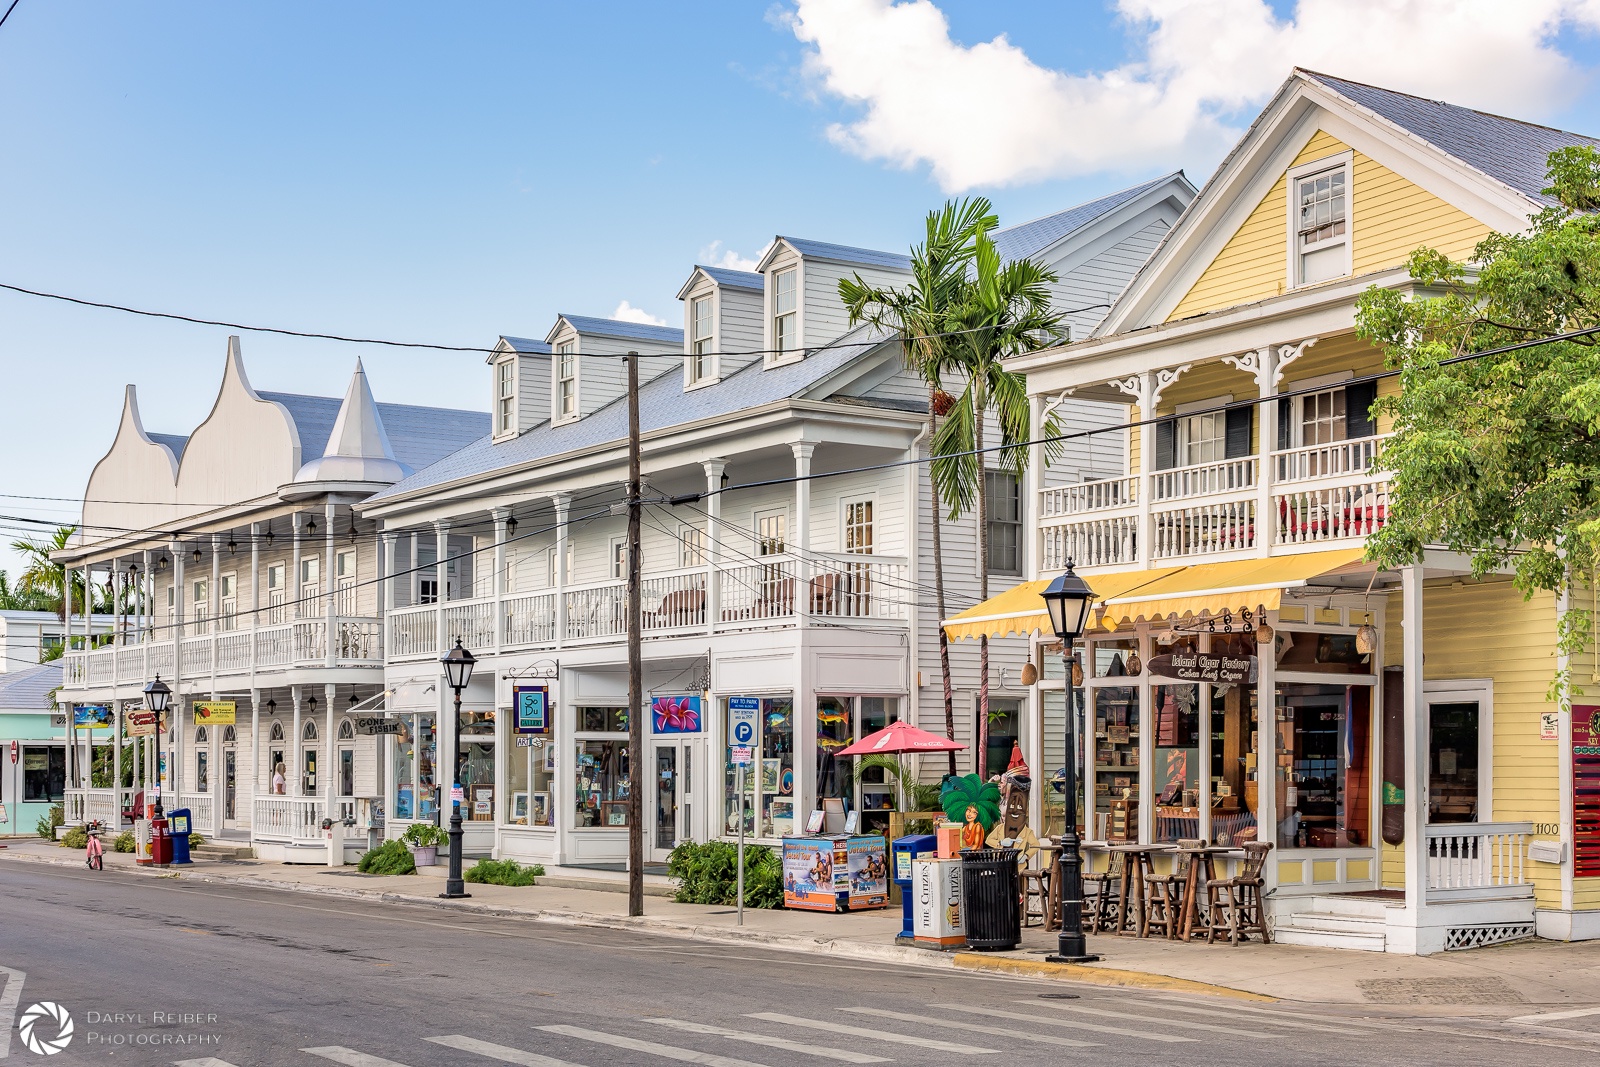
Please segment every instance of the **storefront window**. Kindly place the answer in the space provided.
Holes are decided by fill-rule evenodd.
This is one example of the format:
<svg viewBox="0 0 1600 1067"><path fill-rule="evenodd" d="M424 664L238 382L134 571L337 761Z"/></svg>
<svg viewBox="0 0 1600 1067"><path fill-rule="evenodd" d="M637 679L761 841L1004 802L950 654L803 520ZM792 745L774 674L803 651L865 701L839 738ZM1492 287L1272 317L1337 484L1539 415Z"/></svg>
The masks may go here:
<svg viewBox="0 0 1600 1067"><path fill-rule="evenodd" d="M745 771L746 811L746 835L771 839L793 834L795 830L794 726L793 701L790 696L759 698L756 745L760 759ZM726 835L738 835L737 767L729 761L725 766L725 804L723 826ZM731 737L731 723L727 698L722 698L721 705L725 733Z"/></svg>
<svg viewBox="0 0 1600 1067"><path fill-rule="evenodd" d="M1153 684L1151 697L1154 738L1154 761L1151 784L1155 799L1154 828L1156 842L1167 843L1200 837L1199 791L1200 771L1200 738L1199 685L1191 683Z"/></svg>
<svg viewBox="0 0 1600 1067"><path fill-rule="evenodd" d="M1370 846L1368 830L1371 793L1370 758L1371 687L1279 684L1276 710L1279 784L1278 847L1325 848Z"/></svg>
<svg viewBox="0 0 1600 1067"><path fill-rule="evenodd" d="M1021 702L1014 698L998 697L991 695L988 701L988 726L986 750L986 761L987 777L1003 773L1009 765L1013 750L1019 739L1020 715Z"/></svg>
<svg viewBox="0 0 1600 1067"><path fill-rule="evenodd" d="M1278 630L1274 639L1277 668L1279 672L1300 672L1346 674L1372 674L1372 654L1357 652L1355 634L1306 631Z"/></svg>
<svg viewBox="0 0 1600 1067"><path fill-rule="evenodd" d="M409 715L401 717L401 731L395 737L394 763L395 799L395 819L405 820L434 818L437 811L437 797L434 790L435 736L435 718L431 715Z"/></svg>
<svg viewBox="0 0 1600 1067"><path fill-rule="evenodd" d="M899 698L876 696L820 696L817 705L816 753L818 773L817 798L846 798L846 807L862 811L861 830L867 832L887 830L888 812L897 808L899 788L889 771L876 767L864 770L858 783L854 777L854 757L839 757L837 753L857 739L879 731L898 720Z"/></svg>
<svg viewBox="0 0 1600 1067"><path fill-rule="evenodd" d="M554 810L552 803L557 748L551 735L514 734L510 737L520 741L532 741L528 747L512 747L507 749L507 786L510 806L503 810L505 819L509 825L547 827L555 825Z"/></svg>
<svg viewBox="0 0 1600 1067"><path fill-rule="evenodd" d="M496 712L463 712L461 727L461 751L458 755L460 770L459 779L464 791L463 818L469 821L492 822L495 816L496 747L495 734Z"/></svg>
<svg viewBox="0 0 1600 1067"><path fill-rule="evenodd" d="M66 749L59 746L30 746L22 747L23 781L23 800L28 801L54 802L63 800L66 776Z"/></svg>
<svg viewBox="0 0 1600 1067"><path fill-rule="evenodd" d="M625 828L628 824L628 805L630 782L630 763L626 739L583 739L575 742L575 767L576 787L575 826Z"/></svg>

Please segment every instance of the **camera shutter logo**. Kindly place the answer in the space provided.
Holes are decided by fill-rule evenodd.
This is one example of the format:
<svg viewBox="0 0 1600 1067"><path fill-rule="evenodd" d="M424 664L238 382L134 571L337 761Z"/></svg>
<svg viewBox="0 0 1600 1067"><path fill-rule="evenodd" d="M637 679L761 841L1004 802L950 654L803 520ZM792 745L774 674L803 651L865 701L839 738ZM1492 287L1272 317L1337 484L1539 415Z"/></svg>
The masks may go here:
<svg viewBox="0 0 1600 1067"><path fill-rule="evenodd" d="M74 1024L69 1011L55 1002L40 1002L29 1007L19 1020L19 1034L24 1045L33 1053L48 1056L65 1050L70 1043L74 1032ZM44 1033L46 1020L53 1022L56 1031L52 1037Z"/></svg>

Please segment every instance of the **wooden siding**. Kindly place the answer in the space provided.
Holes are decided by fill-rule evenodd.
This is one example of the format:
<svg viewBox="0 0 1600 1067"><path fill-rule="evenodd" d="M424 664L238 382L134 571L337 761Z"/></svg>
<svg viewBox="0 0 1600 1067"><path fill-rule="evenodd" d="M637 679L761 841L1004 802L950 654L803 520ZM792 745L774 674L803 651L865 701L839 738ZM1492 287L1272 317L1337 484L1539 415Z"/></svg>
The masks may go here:
<svg viewBox="0 0 1600 1067"><path fill-rule="evenodd" d="M1350 206L1352 265L1356 276L1401 265L1415 248L1427 244L1457 259L1466 257L1490 228L1360 152L1353 153ZM1277 295L1287 287L1287 177L1279 178L1167 318L1172 321ZM1291 164L1289 169L1350 150L1341 142L1319 129Z"/></svg>
<svg viewBox="0 0 1600 1067"><path fill-rule="evenodd" d="M1170 227L1170 223L1161 217L1152 220L1132 235L1070 270L1062 271L1059 263L1047 263L1059 276L1059 280L1050 286L1053 309L1073 313L1066 316L1074 340L1084 340L1109 311L1109 306L1122 291L1131 278L1155 250Z"/></svg>

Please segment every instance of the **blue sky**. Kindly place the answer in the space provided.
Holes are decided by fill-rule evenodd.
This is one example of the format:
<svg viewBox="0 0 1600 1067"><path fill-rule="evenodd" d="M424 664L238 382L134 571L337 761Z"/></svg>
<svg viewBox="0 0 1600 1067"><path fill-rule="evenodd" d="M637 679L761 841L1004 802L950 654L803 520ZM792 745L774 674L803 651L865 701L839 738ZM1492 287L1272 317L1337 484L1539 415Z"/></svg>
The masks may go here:
<svg viewBox="0 0 1600 1067"><path fill-rule="evenodd" d="M1162 28L1184 41L1217 39L1175 0L1046 3L945 0L892 11L885 0L810 0L794 3L129 3L23 0L0 33L0 281L94 299L245 322L456 344L490 344L500 332L543 336L558 311L609 315L622 301L678 324L677 287L711 246L753 258L776 232L900 250L914 238L924 212L958 190L992 194L1004 222L1019 222L1167 170L1186 167L1197 185L1293 61L1380 81L1274 45L1283 67L1240 83L1195 85L1207 62L1172 59ZM204 418L217 389L228 330L155 322L0 293L2 493L73 497L114 435L124 382L136 382L147 429L185 434ZM1539 47L1484 75L1455 60L1483 42L1436 12L1407 50L1434 58L1404 65L1399 86L1599 133L1592 71L1600 55L1590 30L1557 24L1566 0L1529 0L1547 21L1530 31ZM262 388L340 395L359 353L381 400L487 407L488 377L479 357L407 353L245 334L244 352L253 383ZM1020 129L985 172L961 172L938 121L902 104L924 98L916 60L944 48L940 79L965 93L975 112ZM1121 70L1143 79L1154 108L1180 116L1124 139L1093 133L1114 102L1100 75ZM983 96L995 81L967 62L983 55L1026 75L1081 77L1050 110L1021 94ZM1207 17L1300 18L1309 36L1313 12L1254 0L1216 0ZM70 518L71 505L0 498L0 513ZM1547 80L1550 52L1569 58L1557 93ZM1012 47L997 58L980 46L1003 33ZM1448 95L1459 84L1487 100ZM1180 115L1198 98L1201 120ZM1506 40L1502 25L1478 38Z"/></svg>

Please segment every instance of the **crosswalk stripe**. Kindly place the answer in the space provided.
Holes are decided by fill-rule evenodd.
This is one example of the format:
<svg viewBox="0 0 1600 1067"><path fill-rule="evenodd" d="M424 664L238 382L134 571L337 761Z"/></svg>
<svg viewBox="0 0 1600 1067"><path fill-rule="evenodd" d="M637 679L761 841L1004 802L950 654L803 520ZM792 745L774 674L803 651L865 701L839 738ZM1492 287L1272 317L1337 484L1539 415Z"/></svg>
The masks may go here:
<svg viewBox="0 0 1600 1067"><path fill-rule="evenodd" d="M405 1064L360 1052L343 1046L327 1046L314 1048L301 1048L301 1052L325 1058L348 1067L408 1067Z"/></svg>
<svg viewBox="0 0 1600 1067"><path fill-rule="evenodd" d="M1036 1034L1000 1027L993 1027L962 1021L930 1018L925 1015L917 1015L867 1007L853 1007L840 1009L848 1013L867 1015L910 1022L920 1025L956 1029L1066 1047L1098 1047L1097 1043L1045 1034Z"/></svg>
<svg viewBox="0 0 1600 1067"><path fill-rule="evenodd" d="M1387 1030L1392 1028L1387 1024L1358 1019L1295 1011L1295 1020L1311 1020L1331 1024L1336 1028L1336 1032L1346 1033L1348 1026L1374 1030ZM1226 1007L1230 1013L1237 1012L1277 1019L1285 1013L1280 1009L1263 1008L1231 1003ZM1149 999L1173 1006L1178 1005L1174 998L1166 997L1153 997ZM1183 1010L1194 1011L1204 1011L1192 1006L1184 1005Z"/></svg>
<svg viewBox="0 0 1600 1067"><path fill-rule="evenodd" d="M1265 1031L1258 1031L1235 1027L1142 1015L1121 1011L1114 1011L1075 1004L1052 1002L1043 1005L1055 1010L1078 1013L1123 1020L1130 1022L1140 1022L1178 1028L1226 1033L1234 1035L1267 1038L1275 1036ZM1019 1003L1034 1003L1034 1001L1019 1001Z"/></svg>
<svg viewBox="0 0 1600 1067"><path fill-rule="evenodd" d="M426 1037L429 1042L526 1067L579 1067L569 1062L528 1051L492 1043L463 1035Z"/></svg>
<svg viewBox="0 0 1600 1067"><path fill-rule="evenodd" d="M646 1018L646 1022L682 1031L715 1036L853 1063L874 1063L893 1062L882 1057L841 1049L831 1048L769 1035L728 1029L712 1025L667 1018Z"/></svg>
<svg viewBox="0 0 1600 1067"><path fill-rule="evenodd" d="M709 1067L766 1067L751 1062L683 1048L567 1025L545 1025L535 1029L655 1055L670 1059L705 1065Z"/></svg>
<svg viewBox="0 0 1600 1067"><path fill-rule="evenodd" d="M1338 1034L1348 1034L1348 1030L1340 1028L1302 1021L1298 1018L1292 1019L1278 1017L1278 1012L1268 1017L1265 1013L1261 1019L1263 1025ZM1173 1010L1215 1018L1220 1012L1217 1008L1178 1004L1162 1000L1162 1010ZM1237 1006L1230 1004L1225 1011L1230 1012L1237 1010Z"/></svg>
<svg viewBox="0 0 1600 1067"><path fill-rule="evenodd" d="M237 1067L235 1065L223 1060L211 1057L200 1058L181 1061L175 1061L173 1067Z"/></svg>
<svg viewBox="0 0 1600 1067"><path fill-rule="evenodd" d="M846 1025L835 1022L815 1020L778 1013L750 1013L747 1017L836 1033L961 1054L998 1054L999 1050L941 1041L923 1037L914 1037Z"/></svg>
<svg viewBox="0 0 1600 1067"><path fill-rule="evenodd" d="M1156 1034L1146 1032L1079 1021L986 1008L975 1008L964 1005L948 1004L931 1004L932 1009L961 1012L1056 1026L1061 1026L1132 1037L1167 1043L1178 1043L1195 1042L1196 1038Z"/></svg>

